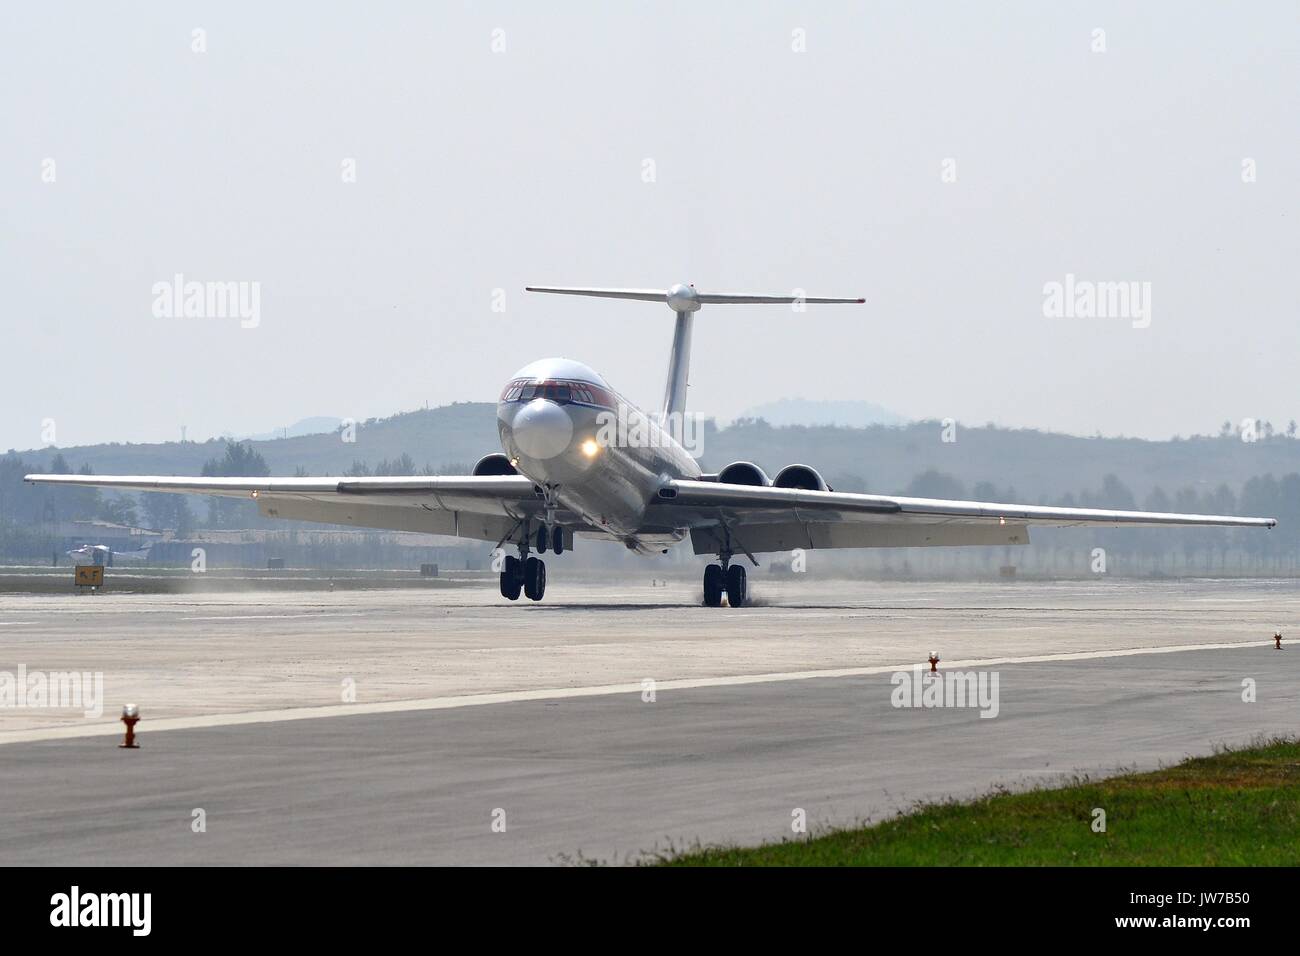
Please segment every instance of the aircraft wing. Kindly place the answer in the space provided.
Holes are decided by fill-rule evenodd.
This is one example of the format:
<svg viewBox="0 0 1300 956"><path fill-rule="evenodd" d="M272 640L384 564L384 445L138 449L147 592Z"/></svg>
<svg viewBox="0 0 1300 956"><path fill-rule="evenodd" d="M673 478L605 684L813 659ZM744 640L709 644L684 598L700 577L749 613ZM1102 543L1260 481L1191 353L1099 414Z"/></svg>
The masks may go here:
<svg viewBox="0 0 1300 956"><path fill-rule="evenodd" d="M1204 526L1272 528L1277 519L1229 516L1105 510L887 496L742 485L682 479L665 482L646 519L663 526L690 527L695 554L716 553L729 542L735 553L780 551L801 548L843 548L1029 544L1029 525L1056 527Z"/></svg>
<svg viewBox="0 0 1300 956"><path fill-rule="evenodd" d="M261 513L268 517L473 538L496 542L506 537L519 519L542 511L542 500L532 481L522 476L487 476L270 478L59 475L34 474L24 477L31 484L93 486L127 491L201 494L256 500ZM557 516L562 523L581 531L586 523L562 511Z"/></svg>

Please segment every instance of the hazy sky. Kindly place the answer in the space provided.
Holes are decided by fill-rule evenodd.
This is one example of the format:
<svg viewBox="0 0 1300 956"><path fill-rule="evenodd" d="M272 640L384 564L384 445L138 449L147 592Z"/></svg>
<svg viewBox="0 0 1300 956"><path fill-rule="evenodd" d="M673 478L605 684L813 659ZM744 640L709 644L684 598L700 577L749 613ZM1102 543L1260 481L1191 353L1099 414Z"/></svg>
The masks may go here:
<svg viewBox="0 0 1300 956"><path fill-rule="evenodd" d="M673 317L665 306L525 295L524 284L622 285L867 296L867 306L706 308L697 319L690 408L724 419L769 398L869 399L909 416L1153 437L1212 431L1227 417L1299 418L1300 3L369 3L8 3L0 5L0 448L38 447L48 418L61 446L102 440L149 441L267 430L313 414L362 418L459 400L491 400L514 369L556 353L592 363L628 396L653 406L661 396ZM1150 319L1044 317L1044 284L1077 280L1150 283ZM260 283L260 320L155 316L155 283L186 280Z"/></svg>

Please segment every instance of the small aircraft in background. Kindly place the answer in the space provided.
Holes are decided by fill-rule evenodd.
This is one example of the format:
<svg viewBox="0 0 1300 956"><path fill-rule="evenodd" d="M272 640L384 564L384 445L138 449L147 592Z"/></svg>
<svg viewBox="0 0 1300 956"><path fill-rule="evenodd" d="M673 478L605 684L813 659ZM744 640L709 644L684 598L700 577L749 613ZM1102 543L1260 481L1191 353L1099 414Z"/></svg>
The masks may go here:
<svg viewBox="0 0 1300 956"><path fill-rule="evenodd" d="M138 549L127 551L114 551L108 546L87 544L66 552L67 556L72 559L72 563L79 566L92 565L111 567L117 562L122 561L130 562L147 560L152 544L145 545Z"/></svg>

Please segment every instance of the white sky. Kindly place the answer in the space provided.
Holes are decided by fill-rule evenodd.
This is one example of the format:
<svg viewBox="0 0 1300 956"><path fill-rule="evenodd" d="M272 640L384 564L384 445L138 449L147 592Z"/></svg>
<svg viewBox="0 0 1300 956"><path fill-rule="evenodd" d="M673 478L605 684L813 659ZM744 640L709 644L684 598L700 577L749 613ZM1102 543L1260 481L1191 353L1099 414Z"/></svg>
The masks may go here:
<svg viewBox="0 0 1300 956"><path fill-rule="evenodd" d="M867 307L705 309L696 323L691 408L725 419L758 402L783 397L874 400L909 416L1157 437L1215 430L1226 417L1300 418L1296 264L1300 259L1300 4L1282 3L498 4L11 3L0 10L0 448L41 446L43 419L55 420L58 444L157 440L262 431L315 414L361 418L458 400L489 400L518 366L557 353L592 363L626 394L652 406L660 398L672 323L665 306L525 296L524 284L665 286L691 280L701 289L867 296ZM237 319L154 318L152 285L182 272L188 279L260 282L261 325L244 330ZM1065 277L1152 283L1152 321L1044 318L1042 285ZM357 183L342 183L343 158L356 158ZM1242 183L1242 159L1256 160L1258 182ZM956 159L957 183L940 181L944 158ZM193 28L206 29L207 53L191 51ZM504 315L490 309L496 287L508 290ZM1092 53L1093 29L1105 29L1106 53ZM806 30L806 52L792 52L793 30ZM44 159L55 160L56 182L41 182ZM491 52L493 29L504 30L506 52ZM654 160L657 182L642 181L644 159Z"/></svg>

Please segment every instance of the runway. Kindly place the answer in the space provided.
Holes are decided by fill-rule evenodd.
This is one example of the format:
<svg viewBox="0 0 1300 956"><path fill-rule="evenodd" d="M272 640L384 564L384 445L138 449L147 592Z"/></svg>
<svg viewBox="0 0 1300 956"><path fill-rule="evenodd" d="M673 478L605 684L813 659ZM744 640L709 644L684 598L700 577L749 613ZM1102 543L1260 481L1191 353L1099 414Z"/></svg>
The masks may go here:
<svg viewBox="0 0 1300 956"><path fill-rule="evenodd" d="M575 583L556 571L545 602L509 604L493 588L365 590L332 593L255 591L196 595L113 593L76 596L0 594L0 672L18 668L103 673L106 715L90 722L77 710L0 708L0 746L46 728L88 733L112 725L122 703L137 702L148 721L339 705L349 696L358 704L665 681L911 665L935 650L947 661L1258 641L1300 617L1300 590L1295 582L1197 582L1149 584L1115 580L976 584L845 582L795 575L782 580L755 577L752 588L761 605L736 610L700 608L698 580L669 580L665 586Z"/></svg>
<svg viewBox="0 0 1300 956"><path fill-rule="evenodd" d="M107 707L99 721L51 711L0 711L2 864L323 864L624 862L695 844L791 838L792 810L803 809L813 827L880 818L920 801L1166 762L1264 734L1300 733L1300 646L1274 651L1264 636L1296 616L1294 586L1208 582L1196 585L791 585L766 589L771 605L732 612L691 607L669 588L585 588L552 606L501 607L483 595L403 591L321 596L251 595L196 601L173 595L82 599L0 596L0 667L103 669ZM978 709L893 707L891 674L920 662L933 647L947 668L999 675L997 717L982 718ZM116 709L129 693L145 713L138 752L116 748ZM358 674L355 704L339 700L339 674ZM1241 699L1246 679L1254 681L1254 703ZM201 808L207 832L191 828ZM50 731L75 737L30 740Z"/></svg>
<svg viewBox="0 0 1300 956"><path fill-rule="evenodd" d="M813 827L883 818L920 800L978 794L999 783L1013 786L1169 762L1264 732L1297 731L1299 657L1259 646L1000 667L999 715L985 720L976 709L894 709L889 676L829 678L657 692L652 703L637 693L154 733L133 753L96 738L6 745L2 750L6 795L0 812L1 864L538 864L586 861L623 862L698 843L751 843L792 838L792 811L802 808ZM1242 702L1242 679L1255 678L1257 701ZM196 808L205 813L206 832L192 832Z"/></svg>

